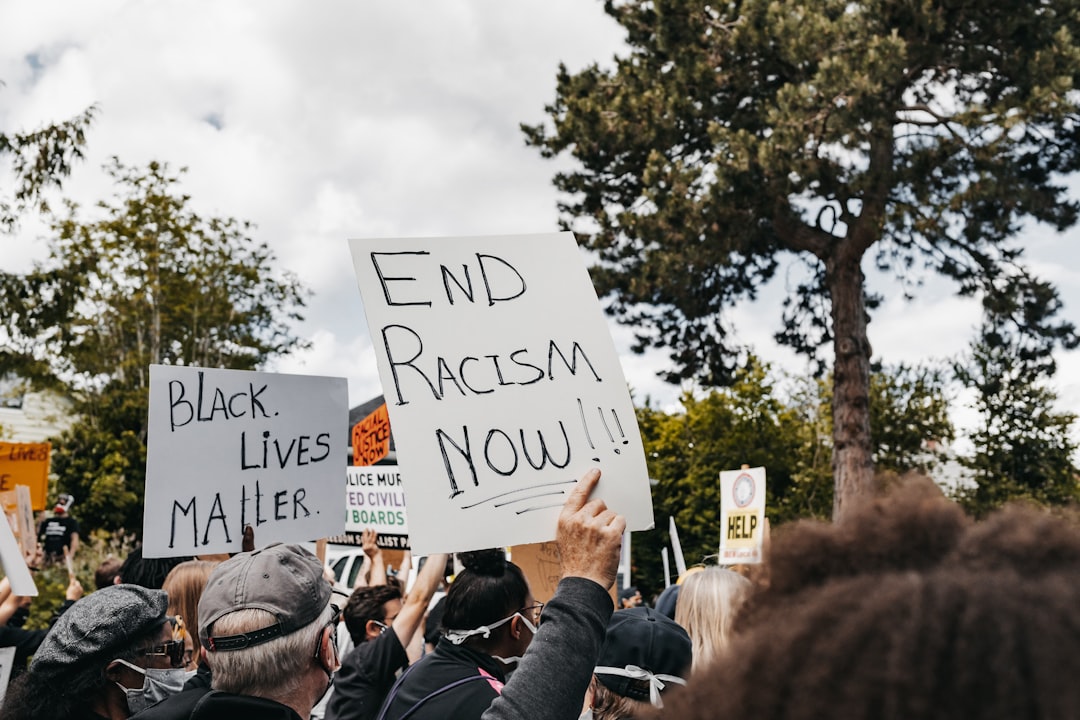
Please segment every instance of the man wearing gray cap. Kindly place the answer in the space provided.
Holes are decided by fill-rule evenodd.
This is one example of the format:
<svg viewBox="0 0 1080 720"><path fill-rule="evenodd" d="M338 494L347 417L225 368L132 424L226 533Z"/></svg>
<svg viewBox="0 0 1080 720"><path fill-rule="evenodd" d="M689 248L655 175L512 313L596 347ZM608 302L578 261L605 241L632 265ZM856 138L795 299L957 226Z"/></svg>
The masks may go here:
<svg viewBox="0 0 1080 720"><path fill-rule="evenodd" d="M0 717L13 720L49 718L53 720L123 720L146 706L180 690L183 684L183 642L173 640L173 625L166 613L168 596L164 592L133 585L116 585L97 591L77 602L58 619L36 652L27 672L9 685Z"/></svg>
<svg viewBox="0 0 1080 720"><path fill-rule="evenodd" d="M339 667L335 639L339 608L333 604L332 587L323 574L323 566L315 556L299 546L275 544L262 549L238 554L214 568L199 602L200 640L212 673L212 690L187 690L139 714L140 720L271 718L275 720L303 720L329 687L334 673Z"/></svg>

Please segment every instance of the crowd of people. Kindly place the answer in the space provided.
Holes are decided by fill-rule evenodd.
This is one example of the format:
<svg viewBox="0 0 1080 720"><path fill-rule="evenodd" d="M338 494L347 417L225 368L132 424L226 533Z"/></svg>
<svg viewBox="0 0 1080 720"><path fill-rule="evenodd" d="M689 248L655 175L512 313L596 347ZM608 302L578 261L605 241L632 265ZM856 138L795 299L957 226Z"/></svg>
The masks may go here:
<svg viewBox="0 0 1080 720"><path fill-rule="evenodd" d="M101 568L94 593L74 589L48 631L38 631L28 667L14 675L0 710L0 718L202 720L250 718L352 720L651 718L767 717L772 718L1080 718L1080 524L1077 517L1014 506L976 523L927 482L907 482L851 512L840 524L797 522L777 530L762 565L751 575L716 566L696 568L649 604L635 587L612 597L625 521L592 494L600 473L591 470L568 497L555 530L562 578L548 602L538 602L525 574L500 549L458 554L458 573L448 555L428 555L408 588L385 572L373 535L364 533L372 574L348 593L336 587L324 564L301 546L273 544L220 560L127 558L119 567Z"/></svg>

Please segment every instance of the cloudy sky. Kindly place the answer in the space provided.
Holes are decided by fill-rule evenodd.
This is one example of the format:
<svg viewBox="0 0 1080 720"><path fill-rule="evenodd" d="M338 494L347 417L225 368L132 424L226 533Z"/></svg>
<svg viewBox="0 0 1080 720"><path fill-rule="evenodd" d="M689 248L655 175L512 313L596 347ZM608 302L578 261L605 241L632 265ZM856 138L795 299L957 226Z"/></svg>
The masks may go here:
<svg viewBox="0 0 1080 720"><path fill-rule="evenodd" d="M314 294L299 333L312 342L312 349L278 361L276 370L348 377L352 405L381 393L345 238L535 233L556 230L555 194L549 179L559 166L525 147L517 124L543 120L543 105L551 100L559 61L574 69L613 57L623 37L597 0L438 0L403 2L160 0L0 0L0 130L27 129L75 115L96 102L101 112L89 135L88 157L67 184L65 194L87 205L110 195L109 183L99 167L113 155L134 166L154 159L189 168L184 187L200 212L248 219L257 224L256 236L273 247L282 266L295 271ZM951 297L949 286L933 282L913 304L902 301L898 287L878 277L874 288L887 298L869 328L876 357L890 363L950 357L963 349L979 319L976 304ZM1062 289L1068 317L1080 322L1080 265L1072 248L1079 230L1063 235L1036 228L1022 238L1032 268ZM782 272L757 302L736 308L734 315L743 340L780 366L799 373L804 363L772 342L785 292L798 278ZM672 406L681 391L655 379L663 354L640 357L621 350L624 369L637 398ZM22 270L47 253L41 227L30 221L15 240L5 242L2 262L5 270ZM1080 353L1061 353L1058 386L1064 408L1080 410ZM612 327L618 348L627 347L627 331Z"/></svg>

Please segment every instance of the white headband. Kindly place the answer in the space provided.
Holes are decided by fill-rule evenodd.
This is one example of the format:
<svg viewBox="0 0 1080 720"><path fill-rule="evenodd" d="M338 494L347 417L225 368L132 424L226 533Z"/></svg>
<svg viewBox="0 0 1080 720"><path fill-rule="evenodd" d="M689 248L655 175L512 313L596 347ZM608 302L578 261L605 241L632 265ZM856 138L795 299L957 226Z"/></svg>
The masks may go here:
<svg viewBox="0 0 1080 720"><path fill-rule="evenodd" d="M622 676L637 680L648 680L650 692L650 702L654 707L662 708L663 704L660 697L660 691L665 688L665 682L686 685L686 681L682 678L675 676L663 674L656 674L634 665L629 665L624 668L601 666L593 668L595 674Z"/></svg>

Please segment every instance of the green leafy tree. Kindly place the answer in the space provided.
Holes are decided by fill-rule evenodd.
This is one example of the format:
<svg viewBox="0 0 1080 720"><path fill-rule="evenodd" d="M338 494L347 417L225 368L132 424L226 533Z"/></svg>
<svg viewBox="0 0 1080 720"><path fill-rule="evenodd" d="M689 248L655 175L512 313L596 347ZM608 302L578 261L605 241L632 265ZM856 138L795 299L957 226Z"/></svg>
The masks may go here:
<svg viewBox="0 0 1080 720"><path fill-rule="evenodd" d="M1061 178L1079 164L1080 0L1004 4L990 0L820 0L747 0L719 4L696 0L607 0L605 10L626 29L627 51L608 68L595 65L573 75L561 67L547 125L524 126L527 142L548 158L569 152L574 164L555 176L563 221L597 257L592 277L616 318L637 328L637 349L668 347L673 364L670 379L695 377L707 386L729 382L742 356L723 310L754 293L791 256L805 261L806 277L786 303L778 339L815 358L822 346L832 345L834 516L839 517L852 498L875 491L869 400L871 350L866 325L875 300L867 294L863 266L868 259L896 275L909 295L927 271L955 280L960 293L1004 304L1038 284L1022 267L1021 249L1011 239L1028 218L1066 229L1078 214ZM1019 317L1033 333L1076 346L1073 326L1047 317Z"/></svg>
<svg viewBox="0 0 1080 720"><path fill-rule="evenodd" d="M770 368L751 356L746 367L735 371L734 382L727 388L713 390L703 396L683 395L683 412L669 414L646 407L638 410L639 428L644 439L653 490L656 530L635 534L633 548L636 581L652 592L663 587L660 549L669 543L667 517L675 517L686 559L692 564L718 552L720 507L719 472L746 465L767 467L767 515L774 526L799 518L828 519L834 502L830 462L832 430L830 383L813 377L777 378ZM940 369L901 365L884 369L871 375L870 406L875 428L875 460L881 470L902 474L909 471L932 472L937 458L927 447L928 441L952 439L953 430L947 411L946 379Z"/></svg>
<svg viewBox="0 0 1080 720"><path fill-rule="evenodd" d="M0 162L9 163L14 177L14 187L0 191L0 232L10 232L16 227L19 216L29 208L48 211L44 193L50 188L59 187L62 179L69 175L76 160L82 158L86 132L96 113L96 106L92 106L76 117L30 131L0 132Z"/></svg>
<svg viewBox="0 0 1080 720"><path fill-rule="evenodd" d="M960 383L974 392L973 408L978 412L978 424L970 436L975 451L962 462L974 472L975 487L960 490L959 499L974 514L983 515L1010 500L1025 499L1044 504L1061 504L1080 500L1080 474L1073 461L1078 445L1071 437L1076 414L1056 410L1058 397L1048 383L1054 368L1031 342L988 317L984 322L978 340L973 343L968 356L954 366Z"/></svg>
<svg viewBox="0 0 1080 720"><path fill-rule="evenodd" d="M785 406L766 367L752 357L746 368L738 371L731 387L714 390L699 398L687 393L682 400L684 412L669 414L647 408L639 409L638 418L651 477L654 481L653 496L656 530L635 534L633 544L634 564L646 591L663 589L660 549L668 544L668 518L674 516L686 560L690 565L718 552L720 505L719 471L739 468L743 464L768 467L768 508L778 507L776 499L790 492L798 451L800 418Z"/></svg>
<svg viewBox="0 0 1080 720"><path fill-rule="evenodd" d="M268 359L302 345L291 329L307 294L293 275L276 271L269 247L250 238L251 225L231 218L205 217L193 211L189 197L179 191L180 174L157 162L138 170L115 161L106 168L115 181L116 197L99 205L99 218L86 221L75 204L53 222L54 238L49 259L26 274L5 278L0 306L10 340L7 353L0 356L0 368L63 387L77 397L78 424L55 440L53 470L60 476L59 488L77 496L80 518L91 527L141 528L150 364L169 364L240 369L257 369Z"/></svg>

